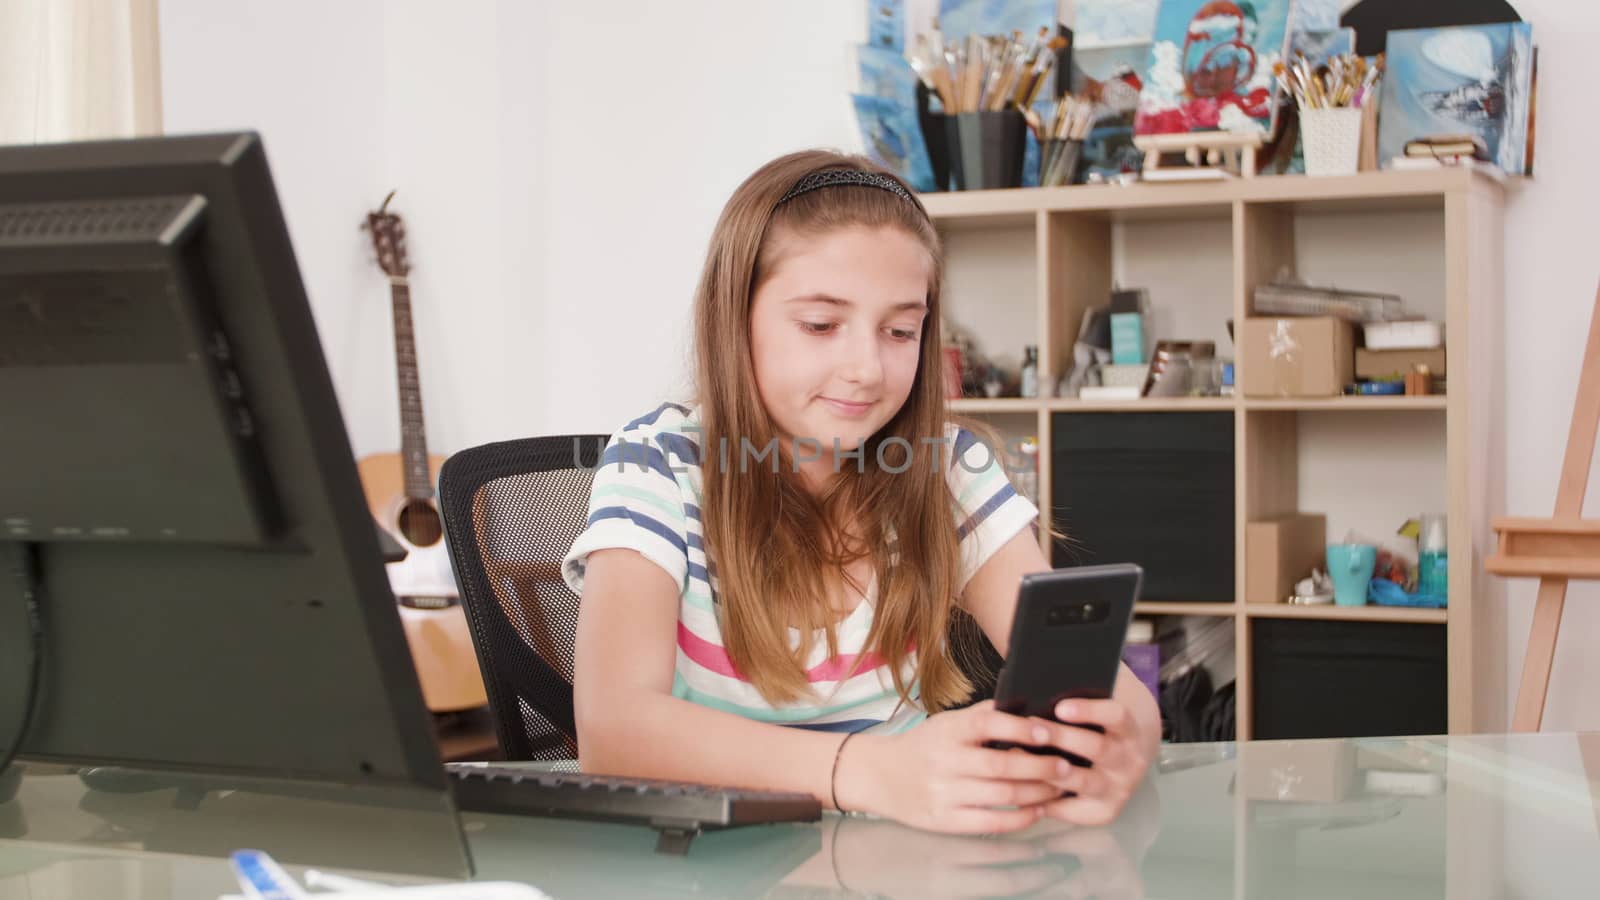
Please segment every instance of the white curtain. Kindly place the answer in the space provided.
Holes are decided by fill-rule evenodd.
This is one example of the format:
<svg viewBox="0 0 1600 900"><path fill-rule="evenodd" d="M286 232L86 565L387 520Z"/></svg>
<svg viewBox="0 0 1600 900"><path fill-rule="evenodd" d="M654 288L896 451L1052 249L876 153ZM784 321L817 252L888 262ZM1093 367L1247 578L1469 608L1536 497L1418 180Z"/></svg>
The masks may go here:
<svg viewBox="0 0 1600 900"><path fill-rule="evenodd" d="M157 0L0 0L0 143L33 143L156 134L161 131L159 42Z"/></svg>

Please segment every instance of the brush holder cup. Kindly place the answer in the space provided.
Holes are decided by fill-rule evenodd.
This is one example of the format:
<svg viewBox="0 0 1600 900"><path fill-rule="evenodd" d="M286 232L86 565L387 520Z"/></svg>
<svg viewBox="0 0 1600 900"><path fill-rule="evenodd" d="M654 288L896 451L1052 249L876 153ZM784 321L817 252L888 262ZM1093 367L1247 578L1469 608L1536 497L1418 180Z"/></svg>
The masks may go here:
<svg viewBox="0 0 1600 900"><path fill-rule="evenodd" d="M1082 141L1066 139L1051 139L1041 142L1039 158L1039 186L1055 186L1068 185L1073 183L1081 153Z"/></svg>
<svg viewBox="0 0 1600 900"><path fill-rule="evenodd" d="M958 189L975 190L1021 187L1026 145L1026 123L1021 113L1015 110L1005 111L961 113L946 119L954 121L955 139L952 143L952 170L957 172Z"/></svg>
<svg viewBox="0 0 1600 900"><path fill-rule="evenodd" d="M949 132L946 121L949 117L940 112L933 111L931 107L931 91L919 81L917 90L918 118L925 146L928 153L936 191L952 191L951 172L951 161Z"/></svg>

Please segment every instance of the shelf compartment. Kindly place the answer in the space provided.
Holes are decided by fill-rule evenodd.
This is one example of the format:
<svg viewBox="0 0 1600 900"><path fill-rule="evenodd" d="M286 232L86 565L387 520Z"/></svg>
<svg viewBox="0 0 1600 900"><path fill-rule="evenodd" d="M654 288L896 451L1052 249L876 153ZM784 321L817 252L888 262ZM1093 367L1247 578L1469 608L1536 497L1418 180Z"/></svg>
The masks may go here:
<svg viewBox="0 0 1600 900"><path fill-rule="evenodd" d="M1234 428L1232 411L1152 414L1089 412L1051 415L1051 507L1057 512L1053 523L1067 538L1055 544L1052 556L1054 566L1132 561L1145 568L1144 589L1148 596L1185 603L1236 597L1234 538L1235 489Z"/></svg>
<svg viewBox="0 0 1600 900"><path fill-rule="evenodd" d="M945 232L943 238L947 262L940 296L941 316L971 338L978 353L1013 373L1020 369L1025 345L1039 344L1039 304L1040 276L1035 223L1031 220L1013 227Z"/></svg>
<svg viewBox="0 0 1600 900"><path fill-rule="evenodd" d="M1323 620L1253 617L1242 621L1250 635L1251 702L1254 711L1252 738L1262 740L1388 735L1439 734L1447 731L1447 626L1403 621Z"/></svg>

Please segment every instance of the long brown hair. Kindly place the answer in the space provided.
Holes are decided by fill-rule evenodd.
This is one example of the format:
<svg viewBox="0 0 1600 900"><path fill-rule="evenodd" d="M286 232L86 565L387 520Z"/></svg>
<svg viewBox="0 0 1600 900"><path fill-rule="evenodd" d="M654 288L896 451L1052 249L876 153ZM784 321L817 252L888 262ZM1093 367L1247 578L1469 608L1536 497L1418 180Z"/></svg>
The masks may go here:
<svg viewBox="0 0 1600 900"><path fill-rule="evenodd" d="M949 641L960 559L951 495L943 468L950 456L940 446L948 416L943 388L940 292L943 262L940 238L920 203L875 186L839 185L809 191L778 205L781 198L804 176L827 169L859 169L894 177L864 158L809 150L781 157L761 167L734 191L714 229L695 303L696 391L702 418L703 526L708 556L715 568L725 647L733 664L770 703L788 703L810 696L804 665L819 630L825 635L830 656L837 655L836 614L827 604L826 580L850 563L871 555L879 586L873 621L861 658L874 651L887 663L902 700L914 700L901 672L910 654L916 653L917 704L931 713L962 702L971 690ZM907 402L885 426L861 444L865 466L845 465L820 494L808 492L780 440L782 465L734 465L745 440L763 449L779 434L757 393L750 338L750 312L754 293L774 266L774 231L810 236L845 227L899 228L923 244L931 263L917 372ZM851 521L856 544L841 539L832 525ZM789 626L803 634L799 647L790 647ZM718 458L726 446L728 465Z"/></svg>

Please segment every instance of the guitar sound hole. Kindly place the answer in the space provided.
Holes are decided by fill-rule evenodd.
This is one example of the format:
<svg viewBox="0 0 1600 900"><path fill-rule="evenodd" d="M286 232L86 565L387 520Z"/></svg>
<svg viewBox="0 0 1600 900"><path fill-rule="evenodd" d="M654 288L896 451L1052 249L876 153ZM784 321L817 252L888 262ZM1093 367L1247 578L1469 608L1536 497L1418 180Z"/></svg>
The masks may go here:
<svg viewBox="0 0 1600 900"><path fill-rule="evenodd" d="M428 547L438 542L442 536L442 522L436 509L424 500L411 500L406 502L399 513L398 524L402 535L413 545L419 547Z"/></svg>

